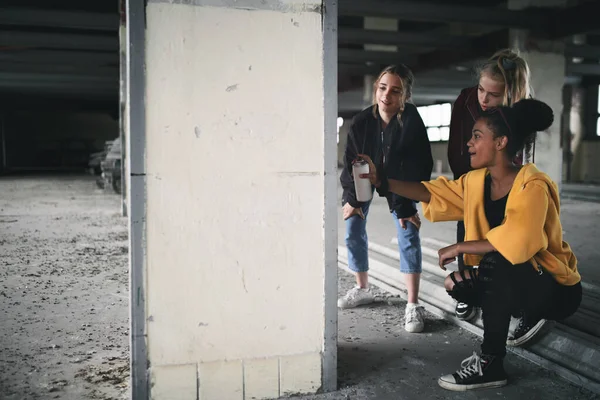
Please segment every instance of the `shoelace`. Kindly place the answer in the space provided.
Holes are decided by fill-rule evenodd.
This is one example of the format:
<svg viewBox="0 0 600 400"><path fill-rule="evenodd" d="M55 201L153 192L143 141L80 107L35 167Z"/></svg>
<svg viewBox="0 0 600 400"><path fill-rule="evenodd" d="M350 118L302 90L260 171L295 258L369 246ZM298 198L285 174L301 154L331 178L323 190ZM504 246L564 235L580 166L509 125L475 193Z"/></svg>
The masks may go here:
<svg viewBox="0 0 600 400"><path fill-rule="evenodd" d="M413 308L409 309L407 314L406 317L406 321L407 323L418 322L421 315L421 310L418 306Z"/></svg>
<svg viewBox="0 0 600 400"><path fill-rule="evenodd" d="M461 370L456 372L461 379L465 379L477 373L482 377L483 374L480 357L475 351L472 356L463 360L461 363Z"/></svg>
<svg viewBox="0 0 600 400"><path fill-rule="evenodd" d="M361 290L359 287L354 287L347 293L346 298L349 300L353 300L357 298L358 297Z"/></svg>
<svg viewBox="0 0 600 400"><path fill-rule="evenodd" d="M515 330L515 334L521 334L529 330L534 324L531 323L526 321L525 316L521 317L517 326Z"/></svg>

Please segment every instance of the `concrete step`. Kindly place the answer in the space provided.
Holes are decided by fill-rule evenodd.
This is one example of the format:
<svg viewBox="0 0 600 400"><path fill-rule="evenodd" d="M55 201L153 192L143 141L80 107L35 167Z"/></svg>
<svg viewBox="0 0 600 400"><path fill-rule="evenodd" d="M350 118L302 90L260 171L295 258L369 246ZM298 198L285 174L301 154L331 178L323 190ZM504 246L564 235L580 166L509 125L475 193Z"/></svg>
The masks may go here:
<svg viewBox="0 0 600 400"><path fill-rule="evenodd" d="M582 302L578 310L575 314L561 322L567 326L577 330L591 335L600 338L600 287L582 281L583 297ZM442 248L451 244L435 239L426 237L421 239L424 262L424 268L433 263L439 272L446 276L449 272L444 271L437 267L438 257L437 251ZM373 251L384 255L395 260L399 261L399 253L397 247L397 238L392 238L389 245L382 245L374 243L370 243L369 248ZM455 262L448 265L448 270L457 270L459 265Z"/></svg>
<svg viewBox="0 0 600 400"><path fill-rule="evenodd" d="M596 368L600 363L600 339L563 323L557 323L550 331L526 349L522 348L508 348L509 351L552 371L573 383L600 394L600 370ZM441 270L437 264L437 248L445 247L422 237L423 255L423 269L420 288L420 302L428 311L478 335L483 337L483 324L479 314L475 320L468 322L458 320L454 313L455 303L448 295L443 286L444 278L450 272ZM398 266L399 257L397 248L370 242L369 271L371 283L391 293L406 299L406 287ZM347 251L345 247L338 246L338 266L343 269L347 269ZM458 266L454 263L449 265L449 270L456 270ZM511 324L511 332L517 322L514 318ZM586 316L583 312L580 317L582 322ZM428 245L436 246L434 249Z"/></svg>

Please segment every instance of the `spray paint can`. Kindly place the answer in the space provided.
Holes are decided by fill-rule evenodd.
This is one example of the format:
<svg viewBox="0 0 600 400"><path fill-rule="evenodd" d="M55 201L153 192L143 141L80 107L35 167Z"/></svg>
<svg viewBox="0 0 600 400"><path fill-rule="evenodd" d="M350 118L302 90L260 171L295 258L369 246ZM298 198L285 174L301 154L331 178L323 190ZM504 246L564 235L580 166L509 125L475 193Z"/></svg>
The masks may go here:
<svg viewBox="0 0 600 400"><path fill-rule="evenodd" d="M369 173L369 165L366 161L362 160L356 160L352 165L352 169L356 196L356 200L360 202L366 202L371 200L373 195L372 185L368 178L361 178L360 175Z"/></svg>

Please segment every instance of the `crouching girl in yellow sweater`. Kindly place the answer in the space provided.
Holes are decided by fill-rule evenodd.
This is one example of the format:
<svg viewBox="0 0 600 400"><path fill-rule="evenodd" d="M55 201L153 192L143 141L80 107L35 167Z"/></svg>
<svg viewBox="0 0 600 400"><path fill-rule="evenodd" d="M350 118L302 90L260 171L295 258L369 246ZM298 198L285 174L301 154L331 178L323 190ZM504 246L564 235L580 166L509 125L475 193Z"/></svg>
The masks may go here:
<svg viewBox="0 0 600 400"><path fill-rule="evenodd" d="M558 190L556 184L533 164L518 166L512 162L520 148L529 148L535 139L536 132L547 129L553 122L553 113L549 106L537 100L525 99L510 107L499 107L483 114L475 124L468 145L472 170L454 181L442 177L432 181L419 183L379 179L374 164L365 156L370 165L370 172L362 177L368 177L375 186L381 186L401 196L422 202L425 217L433 222L463 220L466 228L465 241L439 250L439 264L442 269L462 252L466 265L480 266L472 271L453 272L445 279L445 288L455 300L483 308L484 336L480 354L475 353L463 361L459 370L438 380L439 385L446 389L460 391L479 388L504 386L507 382L507 376L503 367L506 345L517 346L524 344L536 334L547 320L561 320L575 313L581 301L582 292L576 257L568 244L563 241ZM512 337L508 337L511 315L520 317L520 323Z"/></svg>

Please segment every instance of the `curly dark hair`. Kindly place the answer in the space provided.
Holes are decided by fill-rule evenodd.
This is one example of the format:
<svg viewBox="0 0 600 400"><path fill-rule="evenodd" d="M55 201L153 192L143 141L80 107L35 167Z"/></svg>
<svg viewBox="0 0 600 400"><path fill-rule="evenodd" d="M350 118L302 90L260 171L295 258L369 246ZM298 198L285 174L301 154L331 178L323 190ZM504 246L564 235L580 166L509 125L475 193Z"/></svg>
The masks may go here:
<svg viewBox="0 0 600 400"><path fill-rule="evenodd" d="M492 131L495 137L507 136L508 140L507 149L507 154L511 160L516 156L518 152L525 148L525 156L529 155L531 147L535 140L538 131L543 131L549 128L552 124L554 120L554 115L552 109L546 103L533 99L524 99L514 104L512 107L500 106L484 112L481 117L486 120L487 125Z"/></svg>

